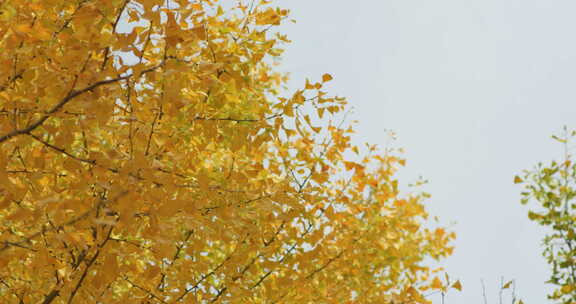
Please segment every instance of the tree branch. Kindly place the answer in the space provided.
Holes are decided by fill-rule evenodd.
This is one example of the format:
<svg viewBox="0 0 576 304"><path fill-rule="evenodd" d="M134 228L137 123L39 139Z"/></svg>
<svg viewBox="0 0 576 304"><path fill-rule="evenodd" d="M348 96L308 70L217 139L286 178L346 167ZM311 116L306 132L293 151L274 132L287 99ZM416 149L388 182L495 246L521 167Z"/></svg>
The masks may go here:
<svg viewBox="0 0 576 304"><path fill-rule="evenodd" d="M174 265L174 264L179 257L182 250L185 246L192 235L194 231L190 230L185 233L185 237L181 244L180 244L176 246L176 251L169 265L170 266ZM166 275L166 273L162 273L160 280L160 281L157 286L157 290L163 291Z"/></svg>
<svg viewBox="0 0 576 304"><path fill-rule="evenodd" d="M112 25L112 33L116 33L116 28L127 5L130 1L131 0L125 0L125 1L121 7L117 16L113 24ZM105 67L108 60L108 55L110 51L110 47L106 47L104 54L104 59L101 66L101 71L103 71Z"/></svg>
<svg viewBox="0 0 576 304"><path fill-rule="evenodd" d="M154 293L147 289L136 284L130 280L126 277L124 277L124 281L125 280L131 284L132 286L145 292L151 297L163 303L168 304L164 300L154 294Z"/></svg>
<svg viewBox="0 0 576 304"><path fill-rule="evenodd" d="M217 294L210 302L211 303L213 303L217 301L220 297L227 289L227 287L223 287L223 288L219 290Z"/></svg>
<svg viewBox="0 0 576 304"><path fill-rule="evenodd" d="M130 74L128 75L106 80L102 80L94 83L82 89L78 90L74 90L55 105L48 111L39 119L33 123L26 127L21 129L17 129L4 135L0 136L0 143L7 141L12 138L24 134L28 134L32 131L39 127L55 113L62 109L64 106L75 98L99 87L115 83L122 80L128 79L134 76L134 74ZM165 64L163 63L142 71L142 74L148 73L154 71Z"/></svg>
<svg viewBox="0 0 576 304"><path fill-rule="evenodd" d="M311 273L309 275L304 278L306 279L310 279L316 274L322 271L326 268L333 262L341 257L345 251L346 250L342 250L342 251L332 258L322 266Z"/></svg>
<svg viewBox="0 0 576 304"><path fill-rule="evenodd" d="M86 218L94 211L108 203L112 203L115 202L122 197L126 195L129 191L124 191L117 195L114 199L108 200L102 200L95 206L89 210L82 214L58 226L50 228L43 228L42 230L24 238L24 240L17 242L9 242L5 241L1 243L5 244L0 248L0 253L4 251L13 246L17 246L20 247L24 244L29 242L35 238L48 231L57 230L63 227L67 226L72 225Z"/></svg>
<svg viewBox="0 0 576 304"><path fill-rule="evenodd" d="M60 291L55 289L56 290L53 290L45 296L43 303L44 304L49 304L58 296L59 296Z"/></svg>
<svg viewBox="0 0 576 304"><path fill-rule="evenodd" d="M30 133L27 133L27 135L46 146L67 156L76 160L94 165L96 164L96 161L91 159L86 159L78 157L66 151L62 148L53 145Z"/></svg>
<svg viewBox="0 0 576 304"><path fill-rule="evenodd" d="M97 250L93 257L88 262L80 278L75 287L71 293L68 302L68 304L72 303L73 299L82 285L83 282L87 275L90 268L96 260L98 257L102 249L110 239L112 231L114 228L114 226L111 226L106 237L103 242L99 245Z"/></svg>

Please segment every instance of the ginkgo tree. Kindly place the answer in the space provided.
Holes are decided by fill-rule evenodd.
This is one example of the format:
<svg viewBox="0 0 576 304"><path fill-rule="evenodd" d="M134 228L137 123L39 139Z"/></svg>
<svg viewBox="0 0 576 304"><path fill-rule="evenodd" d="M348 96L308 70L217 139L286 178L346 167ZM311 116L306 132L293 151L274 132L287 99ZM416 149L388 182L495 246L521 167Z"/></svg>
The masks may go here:
<svg viewBox="0 0 576 304"><path fill-rule="evenodd" d="M529 219L551 229L543 241L544 250L543 255L552 268L549 283L556 286L555 290L547 297L561 304L571 304L576 303L576 176L576 164L570 151L576 132L565 128L563 136L553 136L553 138L562 144L565 149L563 159L559 161L553 161L546 165L541 163L536 166L533 170L525 171L522 177L516 175L514 182L524 185L521 204L527 204L532 201L538 204L528 214Z"/></svg>
<svg viewBox="0 0 576 304"><path fill-rule="evenodd" d="M272 68L287 37L274 30L289 14L266 1L226 2L224 8L215 0L9 0L0 2L0 234L0 303L313 303L430 303L425 295L461 285L441 283L437 269L427 266L429 261L450 255L453 233L428 225L422 194L401 195L394 173L405 162L394 153L382 153L371 145L365 153L350 142L351 128L340 120L347 102L324 91L322 86L333 78L327 74L284 97L280 91L287 78Z"/></svg>

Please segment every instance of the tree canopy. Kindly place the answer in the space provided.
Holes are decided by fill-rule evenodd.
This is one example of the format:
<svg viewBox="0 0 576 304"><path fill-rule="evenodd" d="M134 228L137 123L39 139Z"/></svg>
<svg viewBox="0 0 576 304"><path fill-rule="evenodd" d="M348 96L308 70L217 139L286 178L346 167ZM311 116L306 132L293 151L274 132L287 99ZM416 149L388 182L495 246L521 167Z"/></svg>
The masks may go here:
<svg viewBox="0 0 576 304"><path fill-rule="evenodd" d="M528 213L529 219L543 226L550 228L548 233L543 241L543 255L551 268L551 276L547 282L556 286L555 290L547 296L558 303L567 304L576 303L576 204L574 200L576 196L576 165L570 152L570 142L573 142L576 132L565 128L563 136L553 136L553 138L562 144L565 148L563 160L553 161L548 164L539 163L533 170L525 171L523 177L515 176L515 183L521 183L524 187L521 204L527 204L532 201L537 204Z"/></svg>
<svg viewBox="0 0 576 304"><path fill-rule="evenodd" d="M263 0L220 4L215 0L74 0L10 0L0 3L0 259L0 299L2 303L252 303L430 303L425 295L448 288L428 262L450 255L453 233L426 224L427 214L423 205L424 194L401 194L395 172L405 162L393 151L356 147L351 141L352 128L344 121L345 99L329 95L322 86L333 78L327 74L289 94L282 93L287 78L273 69L287 39L275 28L288 18L288 12Z"/></svg>

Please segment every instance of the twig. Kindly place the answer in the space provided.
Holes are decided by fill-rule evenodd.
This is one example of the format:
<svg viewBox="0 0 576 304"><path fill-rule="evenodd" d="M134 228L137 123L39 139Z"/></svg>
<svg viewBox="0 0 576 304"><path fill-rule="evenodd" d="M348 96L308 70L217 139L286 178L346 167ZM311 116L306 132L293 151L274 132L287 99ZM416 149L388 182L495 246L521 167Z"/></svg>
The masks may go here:
<svg viewBox="0 0 576 304"><path fill-rule="evenodd" d="M71 293L69 298L68 300L68 304L72 303L73 299L82 285L83 282L87 275L90 268L94 263L98 257L102 249L110 239L112 231L114 228L114 226L111 226L108 232L106 237L101 244L100 243L96 252L92 258L88 261L86 266L80 278L75 287Z"/></svg>
<svg viewBox="0 0 576 304"><path fill-rule="evenodd" d="M484 304L488 304L487 298L486 295L486 290L485 286L484 281L485 280L481 279L482 290L482 294L484 302Z"/></svg>
<svg viewBox="0 0 576 304"><path fill-rule="evenodd" d="M69 157L82 162L87 163L94 165L96 164L96 161L91 159L86 159L78 157L66 151L62 148L53 145L30 133L26 134L31 137L37 141L50 148L63 154L64 154Z"/></svg>
<svg viewBox="0 0 576 304"><path fill-rule="evenodd" d="M170 266L174 265L174 264L179 257L182 250L185 246L192 235L194 231L190 230L185 233L185 237L181 244L177 245L176 247L176 251L170 263ZM162 273L160 280L160 281L157 286L158 290L162 291L164 286L166 275L165 273Z"/></svg>
<svg viewBox="0 0 576 304"><path fill-rule="evenodd" d="M322 271L327 268L330 264L341 257L345 251L346 250L342 250L342 251L332 258L322 266L311 273L307 276L306 275L305 279L310 279L316 274Z"/></svg>
<svg viewBox="0 0 576 304"><path fill-rule="evenodd" d="M151 297L163 303L168 304L164 300L157 296L152 292L145 288L138 285L130 280L126 277L124 277L124 281L125 280L131 284L132 286L145 292Z"/></svg>
<svg viewBox="0 0 576 304"><path fill-rule="evenodd" d="M112 25L112 33L116 33L116 28L127 5L130 1L131 0L125 0L125 1L121 7L119 12L113 24ZM108 45L105 50L104 55L104 59L102 63L101 68L100 70L103 71L109 58L108 55L110 51L110 47Z"/></svg>
<svg viewBox="0 0 576 304"><path fill-rule="evenodd" d="M223 288L219 290L217 294L210 302L213 303L217 301L223 293L223 292L227 290L227 287L223 287Z"/></svg>

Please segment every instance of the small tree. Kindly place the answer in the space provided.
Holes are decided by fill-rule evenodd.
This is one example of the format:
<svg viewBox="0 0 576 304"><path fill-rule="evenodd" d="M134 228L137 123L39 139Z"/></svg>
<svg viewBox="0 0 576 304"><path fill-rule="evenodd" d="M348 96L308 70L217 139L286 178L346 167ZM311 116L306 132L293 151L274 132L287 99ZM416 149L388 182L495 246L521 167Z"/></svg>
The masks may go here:
<svg viewBox="0 0 576 304"><path fill-rule="evenodd" d="M562 161L552 161L547 165L539 164L532 171L526 171L523 177L515 176L515 183L522 183L526 189L522 194L522 204L526 204L531 200L538 203L537 208L528 212L528 217L541 225L551 228L551 232L544 238L543 243L544 248L543 255L552 268L552 274L548 282L558 287L548 297L563 304L576 304L576 174L576 165L570 152L570 141L576 134L566 129L562 137L554 136L552 137L564 145L564 156Z"/></svg>

